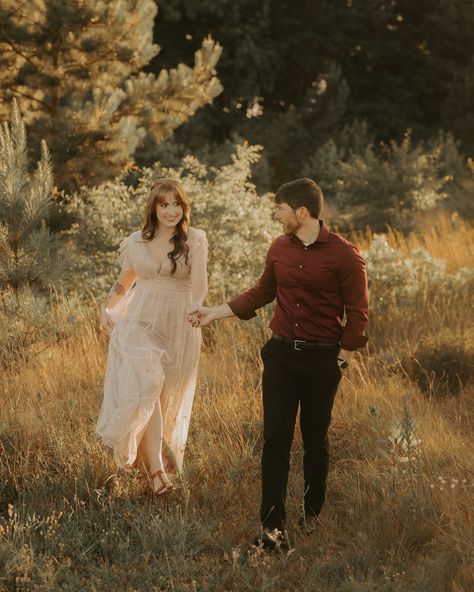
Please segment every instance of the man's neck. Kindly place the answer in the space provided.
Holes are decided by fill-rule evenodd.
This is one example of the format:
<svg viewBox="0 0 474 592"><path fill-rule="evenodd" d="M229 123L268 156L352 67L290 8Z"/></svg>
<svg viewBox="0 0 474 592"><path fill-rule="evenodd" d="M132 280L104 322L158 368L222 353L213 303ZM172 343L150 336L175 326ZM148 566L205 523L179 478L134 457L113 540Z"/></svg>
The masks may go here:
<svg viewBox="0 0 474 592"><path fill-rule="evenodd" d="M296 235L302 242L306 244L310 244L316 241L319 235L320 229L320 220L312 218L307 221L307 223L300 227L296 234Z"/></svg>

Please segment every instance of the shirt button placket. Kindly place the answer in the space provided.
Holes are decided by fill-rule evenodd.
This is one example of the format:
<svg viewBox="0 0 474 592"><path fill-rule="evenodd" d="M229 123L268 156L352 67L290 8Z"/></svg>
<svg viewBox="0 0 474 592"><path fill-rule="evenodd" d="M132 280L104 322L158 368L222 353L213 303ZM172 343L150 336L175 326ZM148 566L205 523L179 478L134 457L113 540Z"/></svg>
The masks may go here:
<svg viewBox="0 0 474 592"><path fill-rule="evenodd" d="M304 267L303 263L301 263L298 265L298 269L302 270ZM297 328L299 327L299 323L298 322L294 322L294 327ZM296 303L296 308L300 308L300 302ZM307 250L307 248L308 247L304 246L304 249Z"/></svg>

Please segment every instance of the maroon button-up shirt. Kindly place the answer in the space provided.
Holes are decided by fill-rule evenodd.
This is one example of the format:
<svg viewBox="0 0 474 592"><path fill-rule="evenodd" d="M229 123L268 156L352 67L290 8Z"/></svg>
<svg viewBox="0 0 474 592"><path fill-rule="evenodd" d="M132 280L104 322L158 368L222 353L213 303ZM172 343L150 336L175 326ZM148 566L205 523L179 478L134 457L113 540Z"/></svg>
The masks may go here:
<svg viewBox="0 0 474 592"><path fill-rule="evenodd" d="M343 349L352 351L367 344L367 337L363 335L368 317L368 296L365 263L356 247L340 236L329 231L327 225L320 221L321 228L317 240L307 247L297 237L284 235L277 237L268 250L263 273L256 285L228 303L232 311L237 317L246 320L256 316L254 311L277 298L277 303L274 316L270 324L272 331L280 335L300 340L341 343Z"/></svg>

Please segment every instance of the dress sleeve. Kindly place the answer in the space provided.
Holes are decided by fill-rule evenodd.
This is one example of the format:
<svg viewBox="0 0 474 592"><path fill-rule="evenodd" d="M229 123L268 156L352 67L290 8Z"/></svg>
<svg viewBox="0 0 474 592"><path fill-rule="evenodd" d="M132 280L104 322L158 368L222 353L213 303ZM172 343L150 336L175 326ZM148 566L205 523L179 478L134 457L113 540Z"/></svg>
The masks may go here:
<svg viewBox="0 0 474 592"><path fill-rule="evenodd" d="M121 266L121 271L133 270L132 255L132 251L130 243L132 238L129 236L122 241L118 249L119 254L118 258Z"/></svg>
<svg viewBox="0 0 474 592"><path fill-rule="evenodd" d="M195 230L195 236L190 246L189 257L191 268L191 279L193 298L193 303L195 304L202 303L208 291L207 270L208 248L208 243L205 232L201 230Z"/></svg>

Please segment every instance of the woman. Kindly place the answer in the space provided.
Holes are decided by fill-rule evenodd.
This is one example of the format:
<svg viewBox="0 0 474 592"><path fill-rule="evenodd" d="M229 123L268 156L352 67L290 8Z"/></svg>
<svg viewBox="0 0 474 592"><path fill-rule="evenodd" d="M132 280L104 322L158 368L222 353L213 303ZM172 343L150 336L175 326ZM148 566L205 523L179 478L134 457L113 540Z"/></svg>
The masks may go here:
<svg viewBox="0 0 474 592"><path fill-rule="evenodd" d="M143 228L127 237L120 246L122 268L118 279L111 290L101 313L101 324L111 333L104 387L104 396L96 431L106 445L113 448L116 463L125 469L143 464L150 472L155 493L160 495L174 488L168 474L172 470L181 471L196 381L201 337L186 321L186 312L190 305L202 302L207 292L207 241L204 231L189 227L190 204L183 188L177 181L165 178L152 185L148 198Z"/></svg>

